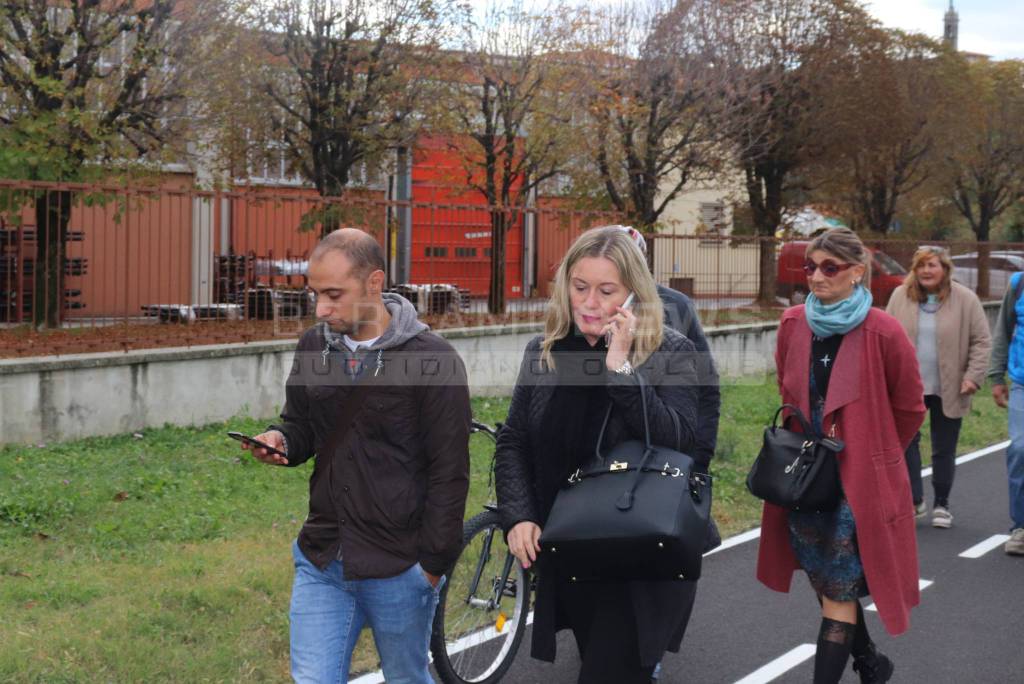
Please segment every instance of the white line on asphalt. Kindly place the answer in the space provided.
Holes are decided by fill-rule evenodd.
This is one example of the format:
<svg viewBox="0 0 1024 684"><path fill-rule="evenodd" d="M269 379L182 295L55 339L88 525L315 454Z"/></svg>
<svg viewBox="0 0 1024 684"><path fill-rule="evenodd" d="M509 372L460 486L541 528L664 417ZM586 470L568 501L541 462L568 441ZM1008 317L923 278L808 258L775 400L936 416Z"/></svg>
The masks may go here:
<svg viewBox="0 0 1024 684"><path fill-rule="evenodd" d="M1011 442L1007 440L961 456L956 459L955 462L958 466L997 451L1007 448ZM932 473L932 467L922 468L922 477L929 477Z"/></svg>
<svg viewBox="0 0 1024 684"><path fill-rule="evenodd" d="M705 557L759 538L761 530L759 527L725 539L720 546L704 554ZM956 458L956 464L962 464L1008 447L1010 441L1005 441ZM384 681L382 672L378 671L361 676L355 680L350 680L348 684L380 684ZM773 662L773 664L809 645L805 645L797 648ZM922 470L923 478L931 475L932 470L930 467ZM922 580L921 588L928 586L932 582ZM771 665L771 663L749 676L752 677ZM531 611L528 615L528 623L532 622L533 615ZM806 656L790 667L794 666L811 656ZM749 682L760 681L771 681L768 679L756 679ZM874 603L866 609L875 610ZM812 656L814 646L810 644ZM740 680L747 684L748 679Z"/></svg>
<svg viewBox="0 0 1024 684"><path fill-rule="evenodd" d="M765 684L772 681L815 655L816 648L815 644L802 644L779 657L738 681L734 684Z"/></svg>
<svg viewBox="0 0 1024 684"><path fill-rule="evenodd" d="M919 579L919 590L923 590L931 586L934 582L930 580ZM869 611L877 611L877 607L875 603L871 603L871 604L865 607L864 610Z"/></svg>
<svg viewBox="0 0 1024 684"><path fill-rule="evenodd" d="M985 540L973 546L958 555L959 557L973 559L979 558L994 549L1003 544L1009 539L1009 535L1002 534L998 534L992 536Z"/></svg>
<svg viewBox="0 0 1024 684"><path fill-rule="evenodd" d="M723 540L721 545L703 555L706 557L752 540L756 539L760 536L761 528L759 527Z"/></svg>

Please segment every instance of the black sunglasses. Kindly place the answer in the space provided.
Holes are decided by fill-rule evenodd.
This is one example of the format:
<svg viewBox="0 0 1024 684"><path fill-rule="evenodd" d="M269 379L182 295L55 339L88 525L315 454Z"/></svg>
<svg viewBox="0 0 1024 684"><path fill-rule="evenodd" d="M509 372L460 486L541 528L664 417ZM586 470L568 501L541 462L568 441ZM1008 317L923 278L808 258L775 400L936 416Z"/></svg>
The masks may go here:
<svg viewBox="0 0 1024 684"><path fill-rule="evenodd" d="M830 278L834 277L839 273L851 268L855 264L849 263L837 263L829 259L823 260L820 264L816 264L813 260L807 259L803 265L803 269L807 277L811 277L816 270L820 269L823 275Z"/></svg>

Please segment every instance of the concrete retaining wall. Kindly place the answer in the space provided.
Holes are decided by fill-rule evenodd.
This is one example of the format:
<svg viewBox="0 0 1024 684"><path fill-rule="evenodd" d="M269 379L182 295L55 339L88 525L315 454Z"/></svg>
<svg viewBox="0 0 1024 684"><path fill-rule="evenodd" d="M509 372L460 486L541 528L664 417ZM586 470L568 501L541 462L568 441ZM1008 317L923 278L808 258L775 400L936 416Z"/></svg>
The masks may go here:
<svg viewBox="0 0 1024 684"><path fill-rule="evenodd" d="M0 443L36 443L122 433L165 424L202 425L241 414L262 417L276 415L283 400L283 384L291 367L295 340L228 345L89 354L72 356L0 360ZM474 395L503 396L511 393L525 344L542 329L539 323L441 331L465 361ZM707 336L722 376L763 380L772 370L777 323L768 322L708 329ZM985 305L991 322L997 316L998 305Z"/></svg>

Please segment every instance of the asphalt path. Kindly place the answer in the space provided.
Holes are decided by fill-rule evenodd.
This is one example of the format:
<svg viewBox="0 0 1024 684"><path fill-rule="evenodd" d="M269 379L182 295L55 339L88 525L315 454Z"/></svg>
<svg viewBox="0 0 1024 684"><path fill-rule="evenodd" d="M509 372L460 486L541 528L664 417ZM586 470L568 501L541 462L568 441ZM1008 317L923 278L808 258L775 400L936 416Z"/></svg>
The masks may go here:
<svg viewBox="0 0 1024 684"><path fill-rule="evenodd" d="M1004 449L1000 448L958 464L951 502L955 525L950 530L932 528L928 519L917 523L922 592L920 605L912 612L910 631L896 638L885 632L875 611L866 611L869 629L879 648L897 663L892 682L926 682L930 684L1024 682L1024 558L1004 555L1001 543L1009 527ZM681 651L663 659L662 683L810 682L820 613L814 595L802 573L796 573L790 594L775 593L759 584L754 577L757 543L756 531L731 540L731 545L705 558L694 611ZM529 658L529 631L503 684L575 684L579 663L574 642L569 631L558 634L558 658L552 665ZM850 667L842 682L859 682ZM930 502L930 479L924 485Z"/></svg>

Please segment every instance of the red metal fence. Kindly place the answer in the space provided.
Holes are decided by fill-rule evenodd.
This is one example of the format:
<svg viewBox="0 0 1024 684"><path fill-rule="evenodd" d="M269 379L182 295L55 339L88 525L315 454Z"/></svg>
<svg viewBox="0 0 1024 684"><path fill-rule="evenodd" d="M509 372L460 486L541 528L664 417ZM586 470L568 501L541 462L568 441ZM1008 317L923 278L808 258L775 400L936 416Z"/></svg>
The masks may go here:
<svg viewBox="0 0 1024 684"><path fill-rule="evenodd" d="M308 316L310 301L305 292L306 258L318 240L323 223L360 227L375 236L387 252L389 284L418 302L425 314L485 312L491 265L491 209L482 205L431 204L387 200L378 195L355 195L327 204L308 192L203 192L175 187L129 188L0 181L0 324L31 323L37 294L54 303L62 325L88 326L121 322L265 319ZM555 267L575 237L588 227L618 220L612 214L555 208L533 208L511 213L505 244L506 312L515 314L541 311Z"/></svg>
<svg viewBox="0 0 1024 684"><path fill-rule="evenodd" d="M425 314L484 317L491 265L491 209L484 206L390 201L377 194L354 195L327 205L307 190L268 192L202 192L165 183L151 189L0 181L0 326L31 323L37 296L56 303L61 325L84 326L145 322L302 319L310 315L310 300L305 291L306 258L317 241L323 220L363 228L379 239L387 254L389 285L414 300ZM777 289L776 308L801 299L806 286L801 269L803 245L786 245L771 238L659 235L650 237L656 280L694 296L699 310L730 313L704 316L707 322L727 322L745 310L755 310L758 318L779 313L757 303L761 248L768 243L778 262L773 279ZM556 267L572 241L589 226L622 221L618 215L543 206L513 213L505 245L506 315L537 319L542 315ZM919 240L867 240L873 251L878 304L901 281ZM989 298L1002 296L1010 273L1024 269L1024 244L988 244ZM958 281L976 288L980 269L977 242L941 243L953 253Z"/></svg>

